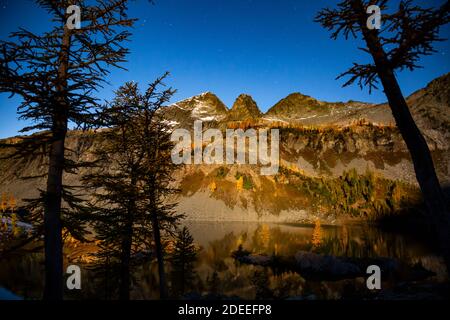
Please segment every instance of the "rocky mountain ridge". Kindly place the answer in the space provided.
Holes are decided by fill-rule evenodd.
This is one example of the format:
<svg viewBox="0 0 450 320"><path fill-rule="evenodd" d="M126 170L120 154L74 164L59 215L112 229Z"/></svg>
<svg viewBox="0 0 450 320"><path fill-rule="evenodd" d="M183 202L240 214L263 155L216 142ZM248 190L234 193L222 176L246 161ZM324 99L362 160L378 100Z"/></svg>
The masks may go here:
<svg viewBox="0 0 450 320"><path fill-rule="evenodd" d="M261 112L257 104L250 95L244 94L239 95L230 110L214 93L208 92L183 100L168 106L164 112L168 120L176 127L191 128L194 120L201 120L206 123L210 122L210 126L223 126L228 122L236 122L249 121L263 125L283 124L296 126L327 127L334 126L341 127L350 126L357 122L366 122L378 126L395 126L395 122L388 104L375 104L350 100L346 102L325 102L300 93L293 93L282 99L264 113ZM407 102L410 107L412 115L431 146L441 150L449 148L450 134L450 72L429 83L426 87L415 92L407 98Z"/></svg>
<svg viewBox="0 0 450 320"><path fill-rule="evenodd" d="M376 105L352 101L345 103L328 103L297 93L291 95L281 100L265 114L261 113L255 101L248 95L240 95L230 110L211 91L170 105L164 109L165 119L174 127L192 128L193 120L202 120L209 126L223 129L235 126L280 128L280 171L276 176L260 177L258 165L186 165L175 174L182 193L178 197L180 212L184 212L189 219L206 220L238 220L301 221L314 220L314 216L340 212L348 214L363 212L368 215L400 210L400 203L410 203L409 196L418 194L413 167L407 149L399 132L393 124L393 119L388 105ZM445 74L410 96L407 100L414 118L425 136L432 152L438 175L443 185L450 184L450 163L449 74ZM10 160L0 160L0 192L13 193L20 203L23 199L35 197L45 185L45 179L23 180L19 177L42 174L45 169L45 158L34 157L20 161ZM69 156L74 160L88 159L102 139L101 133L71 131L67 139L67 149L76 150ZM81 171L77 174L65 174L64 179L67 185L79 185L80 176L85 172ZM331 214L330 222L335 221Z"/></svg>

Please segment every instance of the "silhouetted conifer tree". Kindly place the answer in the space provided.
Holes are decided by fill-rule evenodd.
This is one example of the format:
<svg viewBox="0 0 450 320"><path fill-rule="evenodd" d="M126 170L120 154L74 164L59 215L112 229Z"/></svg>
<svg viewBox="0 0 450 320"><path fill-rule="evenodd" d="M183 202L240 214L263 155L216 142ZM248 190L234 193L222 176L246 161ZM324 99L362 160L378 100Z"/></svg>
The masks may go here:
<svg viewBox="0 0 450 320"><path fill-rule="evenodd" d="M131 34L120 28L132 26L133 20L126 16L128 0L98 0L93 2L72 0L37 0L37 4L48 12L52 19L53 27L50 31L39 34L23 29L11 34L10 41L0 41L0 91L18 95L23 99L17 110L21 119L30 120L32 125L24 128L22 132L43 130L43 132L22 139L20 143L12 145L17 149L12 156L17 158L42 156L48 160L47 171L43 174L47 179L46 189L41 191L40 198L30 203L34 210L34 217L44 225L36 227L37 234L44 233L45 261L45 280L44 299L63 299L63 260L62 256L63 242L62 231L64 227L75 236L81 237L82 226L73 214L79 211L81 202L70 187L63 184L63 173L74 173L79 166L68 158L71 151L64 146L70 123L80 127L91 124L92 110L99 106L98 102L93 93L97 90L108 73L109 67L116 67L123 61L128 50L121 45ZM82 29L72 29L66 24L70 14L65 12L70 5L78 5L81 9Z"/></svg>
<svg viewBox="0 0 450 320"><path fill-rule="evenodd" d="M350 76L344 87L357 82L360 87L367 86L371 89L376 88L380 80L382 85L398 128L408 148L413 162L417 180L420 186L430 219L438 236L446 259L447 267L450 271L450 217L447 203L438 181L430 151L424 138L414 121L396 78L395 71L404 69L413 70L419 67L418 63L421 56L429 55L435 52L433 45L436 41L443 41L439 36L440 27L448 23L450 18L450 4L447 0L440 8L424 8L412 4L410 0L401 1L397 11L388 14L387 0L378 1L356 0L344 0L339 3L336 9L322 9L315 19L325 28L333 32L331 38L336 39L342 34L345 38L361 36L366 45L362 50L370 54L373 59L373 63L363 64L354 63L352 67L337 78ZM382 24L380 30L367 28L367 21L370 15L366 13L368 5L376 4L380 7L382 15Z"/></svg>
<svg viewBox="0 0 450 320"><path fill-rule="evenodd" d="M192 286L195 276L194 264L197 259L197 250L195 246L194 241L187 227L183 227L176 235L175 239L174 248L170 258L172 269L171 273L172 287L173 292L177 295L184 294L187 288Z"/></svg>
<svg viewBox="0 0 450 320"><path fill-rule="evenodd" d="M174 170L176 170L176 165L172 162L171 153L174 145L171 140L171 135L172 129L163 115L162 108L169 100L175 91L170 88L160 92L155 89L164 83L162 83L167 74L153 82L141 97L140 111L140 115L136 120L135 125L138 130L141 149L143 153L144 164L141 168L142 170L141 174L143 182L142 187L144 195L144 205L146 209L150 213L155 252L158 263L158 268L160 291L160 298L165 299L168 295L166 275L164 264L164 249L162 243L162 231L170 233L183 215L177 214L174 210L176 203L172 201L172 196L179 191L174 185Z"/></svg>
<svg viewBox="0 0 450 320"><path fill-rule="evenodd" d="M21 132L44 130L44 132L27 137L13 147L17 148L12 157L19 158L42 155L48 160L46 173L42 175L47 177L46 189L41 191L40 198L30 202L30 208L34 209L35 224L43 224L36 227L36 234L44 233L45 263L45 280L44 299L62 299L63 291L62 249L63 245L62 231L64 227L76 237L82 237L82 223L74 217L75 212L79 212L81 201L73 192L73 188L63 184L63 173L75 173L80 165L70 160L68 155L74 151L66 149L65 144L69 123L80 127L91 124L91 111L99 105L92 93L96 91L107 74L109 66L119 66L128 51L120 44L131 35L126 31L116 32L119 28L132 26L133 20L126 17L127 1L98 1L93 5L88 5L83 1L62 1L42 0L36 2L52 16L54 24L53 30L38 35L24 29L10 35L14 41L1 41L0 87L1 91L20 95L23 101L17 109L22 119L32 120L33 125L25 128ZM77 3L82 9L83 29L69 29L66 23L68 16L66 12L67 6Z"/></svg>
<svg viewBox="0 0 450 320"><path fill-rule="evenodd" d="M53 22L53 29L38 35L23 28L11 34L11 41L0 41L0 92L7 92L21 96L22 102L17 109L21 119L30 120L34 124L24 128L22 132L43 130L43 132L22 139L20 143L12 145L17 150L10 156L19 158L43 155L47 161L47 172L41 175L47 178L46 190L41 190L40 198L30 203L30 207L34 208L35 215L36 223L44 223L41 227L35 227L38 233L43 232L45 253L45 280L44 299L63 299L63 261L62 257L63 241L62 231L64 226L75 236L80 237L83 224L73 215L80 210L81 201L74 193L72 188L63 184L63 173L75 173L79 165L70 160L68 155L73 151L64 147L69 125L83 126L91 124L91 111L100 105L93 94L98 89L108 72L108 67L116 66L123 61L128 50L121 45L131 34L126 31L119 31L123 27L130 27L134 21L126 16L127 0L108 1L104 0L96 0L94 4L83 1L37 0L37 4L48 12ZM78 5L81 9L82 29L72 29L67 26L69 15L65 12L70 5Z"/></svg>
<svg viewBox="0 0 450 320"><path fill-rule="evenodd" d="M103 280L108 282L110 288L118 288L120 299L129 300L133 267L149 259L149 253L155 253L159 267L162 255L161 232L175 230L177 221L181 216L173 213L174 203L169 203L165 197L176 191L170 187L172 169L175 169L170 158L171 143L170 138L171 127L162 119L160 110L174 92L172 89L158 91L158 86L162 85L162 80L167 74L153 82L144 93L140 92L137 83L129 82L120 88L111 104L103 109L98 122L104 128L99 134L99 142L94 155L98 168L83 177L84 184L94 190L90 208L97 238L100 242L100 250L96 255L98 260L96 268L100 275L108 273L109 278ZM160 278L161 296L165 298L165 274ZM154 141L150 148L145 144ZM158 221L155 225L155 214ZM158 245L161 251L158 255Z"/></svg>
<svg viewBox="0 0 450 320"><path fill-rule="evenodd" d="M90 206L90 216L99 245L100 250L95 255L96 261L94 269L102 280L108 291L108 297L112 297L118 289L119 298L123 300L129 300L130 292L132 267L136 261L132 257L138 253L147 252L150 246L149 241L142 235L149 234L146 211L139 207L139 202L142 198L142 191L138 188L140 168L143 164L142 155L137 146L140 142L134 129L133 120L139 116L139 90L136 83L129 82L118 89L115 94L115 98L112 103L103 108L99 118L99 124L103 127L101 132L97 133L98 141L93 155L95 159L96 168L82 178L86 187L93 191Z"/></svg>

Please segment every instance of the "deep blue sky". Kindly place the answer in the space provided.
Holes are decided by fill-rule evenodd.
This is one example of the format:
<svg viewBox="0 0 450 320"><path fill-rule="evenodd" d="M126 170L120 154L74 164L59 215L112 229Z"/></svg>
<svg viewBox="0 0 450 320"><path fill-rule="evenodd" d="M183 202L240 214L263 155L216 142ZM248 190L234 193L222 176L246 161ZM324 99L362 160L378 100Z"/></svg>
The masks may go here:
<svg viewBox="0 0 450 320"><path fill-rule="evenodd" d="M145 0L136 0L130 7L130 16L140 18L133 31L132 41L129 45L132 52L125 66L129 71L115 70L108 79L111 84L100 91L97 95L104 100L112 97L112 91L125 81L130 80L147 83L167 70L172 72L167 84L179 90L172 101L180 100L207 91L215 92L229 108L240 93L251 94L261 109L265 111L289 93L300 92L324 101L346 101L350 99L373 102L386 101L381 90L369 95L367 90L362 91L356 86L341 89L342 81L335 81L336 76L350 66L353 61L367 62L368 56L357 50L358 41L330 40L328 32L312 21L319 8L335 5L336 0L280 0L155 0L155 6ZM49 29L49 17L30 0L0 0L0 38L5 40L10 32L21 26L37 32ZM403 92L407 95L420 88L436 77L450 71L449 41L436 44L438 53L422 60L423 69L400 74L399 79ZM0 138L14 135L26 124L17 120L16 109L19 98L9 99L7 94L0 94ZM443 0L417 1L417 3L432 6L442 4ZM450 25L441 30L444 37L450 37Z"/></svg>

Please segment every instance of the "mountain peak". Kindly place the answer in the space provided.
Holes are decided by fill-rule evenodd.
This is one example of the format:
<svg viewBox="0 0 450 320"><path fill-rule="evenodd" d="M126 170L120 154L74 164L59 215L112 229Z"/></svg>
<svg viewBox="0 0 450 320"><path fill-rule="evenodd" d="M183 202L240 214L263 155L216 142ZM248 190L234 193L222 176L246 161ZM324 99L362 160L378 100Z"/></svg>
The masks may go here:
<svg viewBox="0 0 450 320"><path fill-rule="evenodd" d="M246 94L240 94L235 101L228 115L228 119L232 121L239 121L256 118L261 116L261 113L256 103L250 95Z"/></svg>
<svg viewBox="0 0 450 320"><path fill-rule="evenodd" d="M290 94L285 98L295 99L294 98L300 99L298 98L303 99L314 99L312 98L311 97L311 96L303 94L299 92L295 92Z"/></svg>
<svg viewBox="0 0 450 320"><path fill-rule="evenodd" d="M313 114L322 114L328 112L327 104L317 100L307 95L297 92L291 94L277 102L274 106L270 108L266 114L268 116L273 116L285 119L293 119L298 118L307 117Z"/></svg>
<svg viewBox="0 0 450 320"><path fill-rule="evenodd" d="M189 126L194 120L199 120L207 122L210 121L220 121L226 118L228 110L224 103L213 93L209 91L197 95L177 102L165 109L165 113L167 118L171 119L181 126Z"/></svg>
<svg viewBox="0 0 450 320"><path fill-rule="evenodd" d="M214 93L210 91L205 91L207 92L204 92L196 96L193 96L199 98L201 97L202 98L208 98L219 99Z"/></svg>

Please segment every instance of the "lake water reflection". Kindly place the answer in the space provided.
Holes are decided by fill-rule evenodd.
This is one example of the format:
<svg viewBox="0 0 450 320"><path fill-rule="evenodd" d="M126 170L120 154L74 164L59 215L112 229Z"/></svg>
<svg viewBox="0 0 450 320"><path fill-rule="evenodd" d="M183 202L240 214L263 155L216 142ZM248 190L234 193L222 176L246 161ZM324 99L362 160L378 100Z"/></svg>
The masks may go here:
<svg viewBox="0 0 450 320"><path fill-rule="evenodd" d="M426 279L426 283L439 283L446 279L445 267L441 259L425 244L409 236L382 231L374 227L366 226L339 226L307 225L237 222L209 222L187 221L183 223L189 228L198 249L198 257L195 267L194 280L184 295L188 297L198 297L202 296L251 299L256 298L273 298L277 299L296 298L338 299L345 297L369 297L373 294L366 287L364 278L349 279L337 281L315 281L305 280L302 275L294 272L275 273L266 267L239 264L231 255L239 246L255 254L286 256L294 256L299 250L343 257L360 258L386 257L396 259L410 265L419 263L428 270L435 272L436 276ZM0 285L26 298L39 298L42 287L42 254L25 254L3 261L0 267ZM135 280L132 299L158 299L156 263L152 262L141 265L134 275ZM101 284L87 266L83 266L82 291L66 291L66 298L89 298L100 299L111 298L108 287ZM383 281L383 288L390 289L401 280Z"/></svg>

